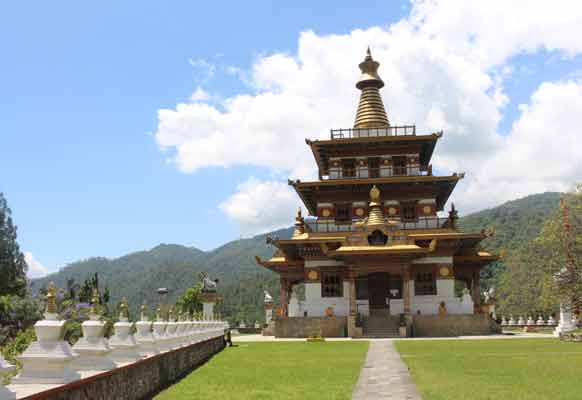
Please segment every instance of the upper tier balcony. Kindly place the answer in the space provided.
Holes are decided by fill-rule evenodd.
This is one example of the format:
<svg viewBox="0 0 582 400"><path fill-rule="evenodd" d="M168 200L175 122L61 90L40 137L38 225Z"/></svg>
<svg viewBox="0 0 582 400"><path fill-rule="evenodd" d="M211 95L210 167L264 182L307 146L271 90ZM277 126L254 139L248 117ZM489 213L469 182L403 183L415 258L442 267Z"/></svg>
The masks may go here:
<svg viewBox="0 0 582 400"><path fill-rule="evenodd" d="M363 138L383 137L394 136L416 136L416 129L415 125L406 125L404 126L393 126L381 128L366 128L332 129L331 132L331 139L334 140L344 139Z"/></svg>
<svg viewBox="0 0 582 400"><path fill-rule="evenodd" d="M399 218L391 218L389 219L396 222L395 228L398 230L412 230L435 229L441 229L446 228L451 218L434 216L435 217L423 217L413 221L404 221ZM333 220L310 219L306 219L305 222L308 228L311 232L318 233L352 232L356 231L356 225L357 221L349 221L341 222Z"/></svg>

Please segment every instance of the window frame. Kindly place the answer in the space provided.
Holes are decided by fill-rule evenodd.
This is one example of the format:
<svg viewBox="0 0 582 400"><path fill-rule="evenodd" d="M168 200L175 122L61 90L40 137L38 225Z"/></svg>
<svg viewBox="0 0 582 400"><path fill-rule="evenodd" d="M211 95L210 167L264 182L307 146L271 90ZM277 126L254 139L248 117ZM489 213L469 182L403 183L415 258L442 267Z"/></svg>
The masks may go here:
<svg viewBox="0 0 582 400"><path fill-rule="evenodd" d="M321 271L321 298L339 298L343 297L343 279L340 273L336 272L331 272Z"/></svg>

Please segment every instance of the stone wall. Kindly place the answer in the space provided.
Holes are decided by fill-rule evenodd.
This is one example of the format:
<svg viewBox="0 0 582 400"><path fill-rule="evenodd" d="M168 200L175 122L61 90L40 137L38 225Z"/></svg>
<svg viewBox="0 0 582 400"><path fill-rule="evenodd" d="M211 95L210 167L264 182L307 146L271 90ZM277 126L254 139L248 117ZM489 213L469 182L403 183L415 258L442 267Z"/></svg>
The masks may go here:
<svg viewBox="0 0 582 400"><path fill-rule="evenodd" d="M444 316L432 315L419 315L413 316L412 333L412 337L447 337L477 335L487 335L497 333L501 333L501 327L487 315L483 314L478 314L474 315L448 315Z"/></svg>
<svg viewBox="0 0 582 400"><path fill-rule="evenodd" d="M187 375L214 355L222 350L225 345L224 338L221 336L144 359L137 362L95 375L49 390L26 397L25 400L82 400L86 399L99 400L128 400L149 399L181 378Z"/></svg>
<svg viewBox="0 0 582 400"><path fill-rule="evenodd" d="M347 317L332 316L334 317L299 317L277 318L275 324L275 337L298 338L303 338L315 335L320 335L324 337L342 337L346 336L347 328Z"/></svg>

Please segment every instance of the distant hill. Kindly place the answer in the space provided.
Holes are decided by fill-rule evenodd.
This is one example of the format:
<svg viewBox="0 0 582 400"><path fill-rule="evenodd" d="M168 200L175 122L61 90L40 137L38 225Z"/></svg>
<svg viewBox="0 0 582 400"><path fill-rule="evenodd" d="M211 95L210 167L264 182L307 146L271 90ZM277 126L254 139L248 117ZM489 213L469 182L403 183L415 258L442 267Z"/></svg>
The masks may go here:
<svg viewBox="0 0 582 400"><path fill-rule="evenodd" d="M172 302L187 288L196 283L200 272L205 271L213 278L218 278L225 313L231 318L248 321L263 320L263 290L269 290L277 300L279 293L278 280L276 275L256 265L255 255L268 259L272 254L274 249L266 244L264 233L251 238L232 241L211 251L205 252L196 248L170 244L161 244L150 250L132 253L116 259L92 258L69 264L58 272L32 282L33 290L43 287L52 279L60 288L65 286L66 279L72 278L81 283L94 272L99 272L100 280L110 288L112 302L116 302L123 296L127 296L134 311L143 300L153 306L159 301L156 289L164 286L171 290L167 301ZM459 223L465 231L477 231L494 225L497 234L483 242L484 249L497 252L503 247L509 251L519 247L536 236L543 220L558 206L559 193L541 193L505 203L499 206L462 217ZM492 280L503 265L495 264L485 274L485 282ZM282 238L289 238L293 228L287 228L273 233Z"/></svg>

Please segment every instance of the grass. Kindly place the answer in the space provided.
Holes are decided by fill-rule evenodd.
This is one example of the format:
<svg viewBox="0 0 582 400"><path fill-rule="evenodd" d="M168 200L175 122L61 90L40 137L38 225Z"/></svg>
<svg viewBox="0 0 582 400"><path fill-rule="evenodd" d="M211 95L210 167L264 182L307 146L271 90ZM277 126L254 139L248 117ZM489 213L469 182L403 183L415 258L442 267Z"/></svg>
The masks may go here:
<svg viewBox="0 0 582 400"><path fill-rule="evenodd" d="M233 348L227 348L198 369L179 382L157 396L157 400L204 399L273 399L282 400L291 399L313 400L350 399L364 361L368 347L368 342L321 342L317 343L295 342L277 342L255 343L239 343Z"/></svg>
<svg viewBox="0 0 582 400"><path fill-rule="evenodd" d="M413 379L418 386L425 400L492 399L510 399L515 400L534 399L539 400L546 399L559 400L582 399L582 343L562 342L556 339L500 339L498 340L464 340L396 341L396 347L411 371Z"/></svg>

